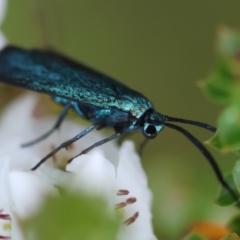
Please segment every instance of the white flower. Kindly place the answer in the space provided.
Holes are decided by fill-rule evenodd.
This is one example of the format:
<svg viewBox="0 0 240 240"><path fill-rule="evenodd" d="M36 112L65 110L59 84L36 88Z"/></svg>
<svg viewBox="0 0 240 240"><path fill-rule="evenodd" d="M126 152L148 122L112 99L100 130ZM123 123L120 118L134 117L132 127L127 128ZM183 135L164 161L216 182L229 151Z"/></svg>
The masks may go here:
<svg viewBox="0 0 240 240"><path fill-rule="evenodd" d="M2 23L5 16L7 1L5 0L0 0L0 27ZM6 39L2 32L0 31L0 49L2 49L6 44ZM1 30L1 27L0 29Z"/></svg>
<svg viewBox="0 0 240 240"><path fill-rule="evenodd" d="M6 176L0 178L0 192L6 196L2 202L0 197L0 210L3 209L5 214L9 214L13 222L16 222L16 216L21 218L29 216L37 210L48 194L56 194L55 185L65 188L69 191L95 195L100 196L108 202L109 208L112 212L116 208L121 209L123 222L118 234L118 240L146 240L152 240L156 239L153 233L151 222L151 193L147 186L147 178L141 166L139 157L135 152L132 142L125 142L119 150L113 141L112 141L74 159L71 163L67 164L66 160L77 154L94 143L104 138L100 133L94 131L73 144L66 152L65 148L49 159L35 172L26 171L33 166L52 149L79 133L86 128L66 119L60 129L39 144L26 148L20 148L20 144L33 140L48 130L53 126L56 120L52 118L44 119L34 119L33 114L38 99L34 95L28 94L13 102L2 114L0 125L0 157L8 156L8 160L5 164L0 164L0 176ZM23 198L27 187L27 196L34 196L27 199ZM59 166L63 167L66 166L66 171L59 170ZM14 233L14 226L17 230L18 224L13 225L12 234ZM17 180L13 181L12 178Z"/></svg>
<svg viewBox="0 0 240 240"><path fill-rule="evenodd" d="M21 240L23 238L17 219L20 218L25 218L36 212L37 210L44 201L45 197L50 194L57 194L57 190L55 188L51 183L34 172L18 170L10 170L9 163L9 159L5 157L6 158L0 158L0 221L2 222L0 230L0 236L9 237L13 239Z"/></svg>
<svg viewBox="0 0 240 240"><path fill-rule="evenodd" d="M126 141L122 146L119 153L119 163L116 170L111 163L98 151L87 155L83 155L77 158L67 166L67 170L75 173L75 184L72 184L74 193L77 190L92 194L96 194L103 196L109 200L110 205L115 205L119 208L124 209L123 216L124 222L119 233L118 239L121 240L134 239L145 240L153 240L157 238L153 234L151 222L152 216L150 211L151 201L151 193L147 186L147 178L141 166L140 160L134 149L133 142ZM92 182L88 180L92 178Z"/></svg>

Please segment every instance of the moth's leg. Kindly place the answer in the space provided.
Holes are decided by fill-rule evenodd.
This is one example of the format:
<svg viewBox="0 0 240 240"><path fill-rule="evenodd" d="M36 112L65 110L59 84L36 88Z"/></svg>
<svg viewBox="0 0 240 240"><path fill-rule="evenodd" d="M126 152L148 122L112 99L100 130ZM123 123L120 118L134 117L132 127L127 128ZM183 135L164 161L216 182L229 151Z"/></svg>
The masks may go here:
<svg viewBox="0 0 240 240"><path fill-rule="evenodd" d="M62 111L55 124L50 130L41 136L34 140L27 143L21 145L21 147L28 147L40 142L41 141L45 139L52 134L55 130L59 129L70 107L72 107L72 103L70 102L68 102L64 107L63 111Z"/></svg>
<svg viewBox="0 0 240 240"><path fill-rule="evenodd" d="M145 138L141 143L139 146L138 151L137 151L140 156L142 156L143 152L143 150L149 141L149 139Z"/></svg>
<svg viewBox="0 0 240 240"><path fill-rule="evenodd" d="M70 159L68 162L70 162L75 158L83 154L86 154L87 153L96 147L97 147L106 143L114 139L119 137L125 133L123 132L118 132L110 136L109 137L95 143L86 149L84 150L79 154Z"/></svg>
<svg viewBox="0 0 240 240"><path fill-rule="evenodd" d="M101 125L103 124L95 123L94 124L90 126L80 133L71 139L63 143L56 148L47 155L34 166L31 170L35 170L48 159L51 157L63 148L65 148L81 138L92 131L92 130L97 129L103 126Z"/></svg>

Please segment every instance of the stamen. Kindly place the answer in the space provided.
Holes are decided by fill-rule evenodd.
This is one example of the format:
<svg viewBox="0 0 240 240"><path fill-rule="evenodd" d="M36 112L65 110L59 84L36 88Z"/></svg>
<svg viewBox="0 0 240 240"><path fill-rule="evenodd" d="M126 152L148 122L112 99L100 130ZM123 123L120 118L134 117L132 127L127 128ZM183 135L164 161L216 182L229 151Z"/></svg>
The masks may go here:
<svg viewBox="0 0 240 240"><path fill-rule="evenodd" d="M124 202L120 202L122 203L119 203L115 205L115 209L123 208L128 205Z"/></svg>
<svg viewBox="0 0 240 240"><path fill-rule="evenodd" d="M52 158L51 156L53 163L55 163L57 162L57 157L55 153L53 156L52 154ZM54 150L56 147L56 146L52 144L50 147L50 151Z"/></svg>
<svg viewBox="0 0 240 240"><path fill-rule="evenodd" d="M128 198L126 201L126 204L129 204L127 205L135 203L137 200L135 197L130 197L132 198Z"/></svg>
<svg viewBox="0 0 240 240"><path fill-rule="evenodd" d="M11 218L9 214L3 214L3 210L1 208L0 213L0 219L3 220L10 220L11 222ZM11 237L7 236L0 235L0 240L11 240ZM10 223L5 223L7 224L3 224L3 229L6 230L4 229L9 229L10 227Z"/></svg>
<svg viewBox="0 0 240 240"><path fill-rule="evenodd" d="M71 144L67 146L66 145L66 150L73 150L75 146L74 145L73 143Z"/></svg>
<svg viewBox="0 0 240 240"><path fill-rule="evenodd" d="M127 225L127 226L135 222L136 220L139 216L139 212L136 212L133 216L129 218L125 221L122 223Z"/></svg>
<svg viewBox="0 0 240 240"><path fill-rule="evenodd" d="M8 237L0 235L0 239L3 240L11 240L11 237Z"/></svg>
<svg viewBox="0 0 240 240"><path fill-rule="evenodd" d="M125 202L121 202L116 204L115 207L115 209L119 209L127 207L127 205L129 205L134 203L138 200L137 199L136 197L130 197L126 199ZM123 224L128 225L129 225L135 222L139 215L139 212L136 212L133 216L124 221ZM120 189L119 191L118 189L117 196L129 195L127 194L131 193L129 191L124 189Z"/></svg>
<svg viewBox="0 0 240 240"><path fill-rule="evenodd" d="M127 190L122 189L118 191L117 196L128 195L129 193L129 191Z"/></svg>
<svg viewBox="0 0 240 240"><path fill-rule="evenodd" d="M10 215L9 214L5 214L1 213L3 212L3 209L1 209L0 212L0 219L7 220L11 220Z"/></svg>
<svg viewBox="0 0 240 240"><path fill-rule="evenodd" d="M32 112L32 117L35 119L40 119L44 117L45 115L46 117L47 112L46 107L45 109L42 105L44 104L40 104L40 102L39 100L35 107L33 111Z"/></svg>
<svg viewBox="0 0 240 240"><path fill-rule="evenodd" d="M7 220L11 220L11 218L9 214L0 214L0 219Z"/></svg>

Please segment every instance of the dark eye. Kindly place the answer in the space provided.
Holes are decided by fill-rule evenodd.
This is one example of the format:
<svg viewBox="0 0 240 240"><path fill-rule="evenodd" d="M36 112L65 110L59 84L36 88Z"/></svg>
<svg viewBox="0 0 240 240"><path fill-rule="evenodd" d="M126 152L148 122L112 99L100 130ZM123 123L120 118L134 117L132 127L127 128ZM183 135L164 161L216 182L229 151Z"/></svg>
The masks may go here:
<svg viewBox="0 0 240 240"><path fill-rule="evenodd" d="M151 135L156 133L156 129L154 125L149 125L146 129L146 133Z"/></svg>
<svg viewBox="0 0 240 240"><path fill-rule="evenodd" d="M157 136L157 132L155 126L150 124L146 124L146 126L145 124L142 130L143 134L146 138L155 138Z"/></svg>

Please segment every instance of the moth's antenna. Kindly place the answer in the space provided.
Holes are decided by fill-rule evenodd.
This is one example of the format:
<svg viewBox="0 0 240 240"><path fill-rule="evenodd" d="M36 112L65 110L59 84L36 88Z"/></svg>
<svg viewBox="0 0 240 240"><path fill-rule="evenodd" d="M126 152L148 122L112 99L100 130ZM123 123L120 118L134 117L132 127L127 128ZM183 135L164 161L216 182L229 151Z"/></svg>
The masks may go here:
<svg viewBox="0 0 240 240"><path fill-rule="evenodd" d="M54 20L54 27L51 32L49 27L50 27L49 23L50 19L48 18L49 14L49 7L51 7L47 1L39 0L35 0L32 12L33 12L33 17L34 21L35 21L40 33L39 46L44 49L50 50L55 49L51 42L53 34L54 29L54 33L57 37L58 41L62 46L64 44L65 40L65 34L64 36L63 31L64 23L63 25L64 18L64 14L63 9L59 6L61 6L61 4L50 13Z"/></svg>
<svg viewBox="0 0 240 240"><path fill-rule="evenodd" d="M44 11L44 6L43 8L44 3L42 1L36 0L34 2L34 3L32 11L32 17L37 26L40 31L40 36L39 43L40 47L47 48L49 47L50 43L49 32L46 21L46 14Z"/></svg>
<svg viewBox="0 0 240 240"><path fill-rule="evenodd" d="M223 187L228 190L231 195L236 202L239 199L237 195L227 183L224 179L222 175L221 171L217 164L215 160L210 153L203 144L190 133L186 130L183 128L173 124L164 122L163 124L168 127L176 130L180 132L188 138L202 153L206 158L210 164L217 178ZM202 126L200 125L199 125L200 127Z"/></svg>
<svg viewBox="0 0 240 240"><path fill-rule="evenodd" d="M167 118L163 121L165 122L166 121L173 122L177 122L181 123L188 124L196 126L207 129L208 130L214 132L218 131L217 130L216 128L212 126L201 122L190 120L178 118L173 117L165 116Z"/></svg>

